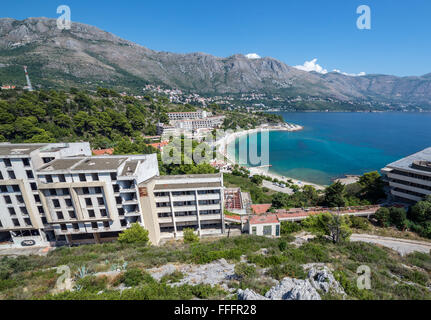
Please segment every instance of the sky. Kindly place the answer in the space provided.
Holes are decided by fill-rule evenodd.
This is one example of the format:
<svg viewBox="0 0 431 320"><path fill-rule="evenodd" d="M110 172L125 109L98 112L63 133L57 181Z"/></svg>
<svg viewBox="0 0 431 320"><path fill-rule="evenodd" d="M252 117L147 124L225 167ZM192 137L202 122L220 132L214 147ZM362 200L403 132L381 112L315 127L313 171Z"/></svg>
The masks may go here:
<svg viewBox="0 0 431 320"><path fill-rule="evenodd" d="M238 53L247 54L254 53L261 57L273 57L289 65L322 72L337 70L350 74L391 74L400 76L421 75L431 72L431 1L427 0L276 0L176 0L123 0L81 0L41 1L15 0L2 3L0 17L8 17L21 20L30 17L42 17L58 18L57 7L64 4L70 7L72 21L89 24L154 50L180 53L203 52L221 57L226 57ZM357 28L357 7L367 4L371 10L371 30L361 30Z"/></svg>

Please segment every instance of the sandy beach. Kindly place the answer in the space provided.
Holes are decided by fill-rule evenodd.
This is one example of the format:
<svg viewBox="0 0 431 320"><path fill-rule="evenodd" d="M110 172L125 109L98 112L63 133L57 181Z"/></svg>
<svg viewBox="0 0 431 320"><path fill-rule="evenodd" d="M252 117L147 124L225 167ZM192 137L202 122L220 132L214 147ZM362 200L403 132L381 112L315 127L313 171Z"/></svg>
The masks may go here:
<svg viewBox="0 0 431 320"><path fill-rule="evenodd" d="M227 135L220 139L215 143L218 148L218 150L223 156L227 158L230 163L236 164L235 157L229 154L228 149L228 145L235 141L238 138L245 135L253 134L258 132L273 131L298 131L303 129L303 127L298 125L292 124L285 124L278 126L272 126L266 125L253 129L236 132ZM270 167L248 167L252 175L261 175L268 176L274 179L278 179L279 181L288 182L289 179L295 184L299 186L310 185L319 190L323 190L325 187L320 185L308 182L295 179L270 172Z"/></svg>

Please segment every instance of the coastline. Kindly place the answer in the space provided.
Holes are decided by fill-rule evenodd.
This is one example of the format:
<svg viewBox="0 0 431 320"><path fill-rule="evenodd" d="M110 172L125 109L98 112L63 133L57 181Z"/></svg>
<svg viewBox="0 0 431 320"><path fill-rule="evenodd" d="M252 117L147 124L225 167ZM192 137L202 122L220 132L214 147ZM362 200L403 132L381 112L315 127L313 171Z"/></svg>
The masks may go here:
<svg viewBox="0 0 431 320"><path fill-rule="evenodd" d="M245 130L228 134L219 140L214 144L219 147L219 151L231 164L237 164L236 161L235 156L230 155L228 151L228 146L238 138L242 136L256 133L260 132L271 131L287 131L291 132L303 130L303 127L299 125L286 123L286 124L278 126L274 126L264 125L254 129ZM247 167L250 171L251 175L261 175L268 176L274 179L278 179L280 181L286 182L290 180L296 185L300 187L306 185L310 185L318 190L322 190L326 187L321 185L301 180L296 179L271 172L268 167L263 168L261 167Z"/></svg>

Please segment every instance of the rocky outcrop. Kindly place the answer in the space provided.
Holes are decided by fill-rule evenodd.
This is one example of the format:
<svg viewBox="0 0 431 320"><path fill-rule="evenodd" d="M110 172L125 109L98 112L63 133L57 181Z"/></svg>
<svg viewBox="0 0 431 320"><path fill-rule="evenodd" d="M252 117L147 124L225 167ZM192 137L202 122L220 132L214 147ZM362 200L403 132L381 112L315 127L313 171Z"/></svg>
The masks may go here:
<svg viewBox="0 0 431 320"><path fill-rule="evenodd" d="M286 277L280 282L269 290L264 297L249 289L243 290L238 290L237 294L239 300L318 300L322 300L319 292L328 293L333 293L341 295L346 295L343 289L335 279L329 268L323 264L315 263L317 264L308 264L303 266L305 270L308 270L308 276L305 280Z"/></svg>

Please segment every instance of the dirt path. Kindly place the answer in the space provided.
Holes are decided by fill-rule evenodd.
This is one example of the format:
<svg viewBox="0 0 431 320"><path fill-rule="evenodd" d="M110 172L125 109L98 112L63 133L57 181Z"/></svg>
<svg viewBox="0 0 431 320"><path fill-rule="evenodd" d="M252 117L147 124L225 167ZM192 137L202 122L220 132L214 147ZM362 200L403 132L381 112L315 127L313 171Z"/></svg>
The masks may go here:
<svg viewBox="0 0 431 320"><path fill-rule="evenodd" d="M360 234L353 234L350 238L351 241L359 241L377 244L393 249L399 253L403 256L416 251L420 252L429 253L431 249L431 243L420 241L404 239L395 238L378 236L374 235Z"/></svg>

